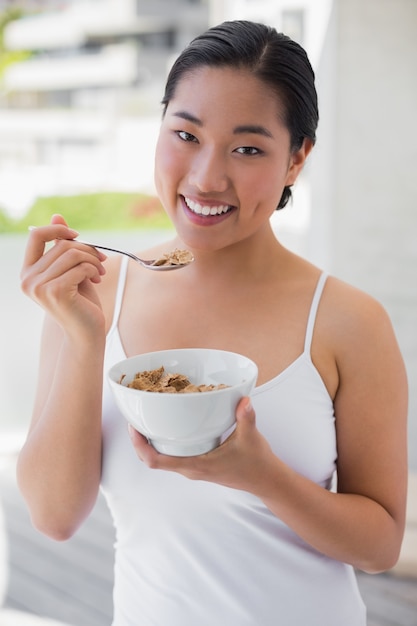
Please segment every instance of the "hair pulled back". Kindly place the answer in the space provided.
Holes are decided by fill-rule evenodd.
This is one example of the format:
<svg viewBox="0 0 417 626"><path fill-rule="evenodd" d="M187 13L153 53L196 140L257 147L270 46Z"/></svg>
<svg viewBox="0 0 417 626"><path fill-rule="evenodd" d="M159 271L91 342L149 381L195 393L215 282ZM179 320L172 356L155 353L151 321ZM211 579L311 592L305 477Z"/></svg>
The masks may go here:
<svg viewBox="0 0 417 626"><path fill-rule="evenodd" d="M283 121L290 134L291 150L296 151L301 147L306 137L315 143L319 115L314 73L304 48L284 34L277 32L274 28L264 24L242 20L224 22L208 30L192 40L175 61L168 76L163 100L164 112L175 93L175 88L183 76L201 66L218 67L234 67L247 70L275 91L283 110ZM277 209L283 208L291 197L291 187L285 187Z"/></svg>

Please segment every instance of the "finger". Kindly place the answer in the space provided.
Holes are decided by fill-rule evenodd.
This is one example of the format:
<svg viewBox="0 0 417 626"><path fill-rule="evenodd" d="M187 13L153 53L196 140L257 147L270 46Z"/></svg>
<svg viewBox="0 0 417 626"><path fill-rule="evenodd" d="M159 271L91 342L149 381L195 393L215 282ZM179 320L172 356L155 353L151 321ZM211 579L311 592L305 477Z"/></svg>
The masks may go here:
<svg viewBox="0 0 417 626"><path fill-rule="evenodd" d="M46 270L55 263L57 272L68 270L71 267L83 262L89 262L96 266L99 272L104 276L105 270L101 263L108 257L100 251L92 247L82 244L78 244L76 240L60 239L54 240L54 245L44 252L40 258L34 264L26 266L24 263L22 270L22 277L25 271L36 267L36 272L42 272Z"/></svg>
<svg viewBox="0 0 417 626"><path fill-rule="evenodd" d="M108 257L100 250L92 246L77 241L77 239L61 239L56 240L54 245L48 253L52 258L52 255L56 254L57 258L64 254L73 255L76 259L82 253L82 258L88 261L93 261L97 266L97 261L104 261Z"/></svg>
<svg viewBox="0 0 417 626"><path fill-rule="evenodd" d="M67 222L66 221L62 215L58 214L53 214L50 222L52 224L61 224L67 226L68 226Z"/></svg>
<svg viewBox="0 0 417 626"><path fill-rule="evenodd" d="M30 274L22 281L22 291L27 295L40 304L48 306L64 306L65 303L74 299L87 282L100 283L101 279L99 272L91 263L80 263L70 268L64 272L54 272L54 266L42 273Z"/></svg>
<svg viewBox="0 0 417 626"><path fill-rule="evenodd" d="M51 242L57 239L73 239L78 236L78 233L64 224L56 224L42 227L30 227L30 233L27 245L23 263L24 268L37 262L44 254L46 243Z"/></svg>
<svg viewBox="0 0 417 626"><path fill-rule="evenodd" d="M243 422L247 424L254 425L255 421L255 413L250 397L243 397L240 401L237 407L236 412L236 418L238 424Z"/></svg>
<svg viewBox="0 0 417 626"><path fill-rule="evenodd" d="M36 285L46 284L62 277L69 272L73 273L73 269L78 268L84 274L84 278L88 278L94 282L100 282L100 277L107 272L101 262L102 258L93 248L82 246L77 246L72 243L65 240L59 240L56 244L45 253L41 257L35 264L27 266L23 266L21 274L21 287L24 293L30 294Z"/></svg>
<svg viewBox="0 0 417 626"><path fill-rule="evenodd" d="M96 256L102 261L106 260L108 258L106 254L99 249L91 245L82 243L83 242L78 242L75 238L72 242L72 243L82 247L81 249L89 251L91 255L92 254Z"/></svg>
<svg viewBox="0 0 417 626"><path fill-rule="evenodd" d="M41 276L42 282L47 283L65 277L69 279L72 284L79 284L88 278L93 282L101 282L101 277L107 272L98 258L91 254L76 250L69 250L64 254L59 255L56 261L47 264L42 270L39 267L38 272ZM43 265L42 260L39 265Z"/></svg>
<svg viewBox="0 0 417 626"><path fill-rule="evenodd" d="M197 457L177 457L159 453L147 439L133 427L129 423L128 430L132 443L139 458L150 468L177 472L192 478Z"/></svg>
<svg viewBox="0 0 417 626"><path fill-rule="evenodd" d="M153 447L145 436L140 433L130 424L128 424L128 432L132 442L134 448L137 454L141 460L148 463L151 457L158 455L157 451Z"/></svg>

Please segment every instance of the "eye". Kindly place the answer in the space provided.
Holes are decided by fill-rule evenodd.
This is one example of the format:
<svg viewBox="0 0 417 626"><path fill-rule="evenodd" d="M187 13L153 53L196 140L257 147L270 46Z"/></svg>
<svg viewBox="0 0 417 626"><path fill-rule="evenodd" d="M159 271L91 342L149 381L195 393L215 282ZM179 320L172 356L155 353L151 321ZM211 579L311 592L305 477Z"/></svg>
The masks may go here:
<svg viewBox="0 0 417 626"><path fill-rule="evenodd" d="M177 135L182 141L187 142L197 142L197 140L195 136L188 132L184 131L175 131Z"/></svg>
<svg viewBox="0 0 417 626"><path fill-rule="evenodd" d="M240 154L252 156L260 155L263 154L263 151L257 148L249 146L244 146L237 148L235 151Z"/></svg>

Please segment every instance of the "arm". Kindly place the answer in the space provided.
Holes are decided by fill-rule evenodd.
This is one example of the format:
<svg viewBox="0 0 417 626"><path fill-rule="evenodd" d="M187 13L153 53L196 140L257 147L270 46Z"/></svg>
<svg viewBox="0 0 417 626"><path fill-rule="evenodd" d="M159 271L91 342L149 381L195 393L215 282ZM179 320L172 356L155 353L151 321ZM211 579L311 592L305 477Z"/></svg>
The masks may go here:
<svg viewBox="0 0 417 626"><path fill-rule="evenodd" d="M94 505L99 485L101 466L101 404L103 357L105 340L104 316L93 283L99 283L104 270L101 265L104 254L61 240L44 254L45 242L60 238L65 239L75 237L60 218L54 218L55 224L34 230L30 235L22 271L22 290L46 310L47 314L42 336L38 385L31 424L26 442L19 455L17 471L18 484L29 507L34 525L40 530L56 539L65 539L73 533Z"/></svg>
<svg viewBox="0 0 417 626"><path fill-rule="evenodd" d="M332 282L333 286L325 296L315 334L324 339L319 344L330 341L326 359L319 358L323 366L323 373L327 374L326 360L332 362L339 379L334 401L337 427L338 462L338 493L330 492L292 470L273 454L267 442L256 428L254 411L245 399L237 409L237 427L233 435L219 448L206 455L180 460L157 454L137 432L131 432L133 442L140 457L151 467L178 471L193 479L208 480L250 492L262 499L268 508L312 546L328 556L369 572L378 572L392 567L398 559L404 528L407 472L406 436L407 386L404 367L390 323L384 310L373 299Z"/></svg>
<svg viewBox="0 0 417 626"><path fill-rule="evenodd" d="M368 572L373 573L391 568L398 559L404 530L407 474L406 420L407 416L407 384L404 366L389 319L382 307L372 299L352 289L336 283L327 298L328 320L324 311L321 321L323 334L331 337L338 374L338 385L334 400L338 454L337 467L338 480L337 493L330 493L307 481L286 467L275 468L276 485L269 485L268 493L261 492L264 502L300 535L321 552ZM337 298L342 309L337 310Z"/></svg>

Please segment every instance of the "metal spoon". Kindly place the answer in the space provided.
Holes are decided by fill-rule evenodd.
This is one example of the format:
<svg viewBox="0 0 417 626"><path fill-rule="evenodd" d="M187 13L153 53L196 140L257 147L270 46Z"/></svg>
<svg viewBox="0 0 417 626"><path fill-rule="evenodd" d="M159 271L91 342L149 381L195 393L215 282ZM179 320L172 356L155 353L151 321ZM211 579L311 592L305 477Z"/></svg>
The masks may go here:
<svg viewBox="0 0 417 626"><path fill-rule="evenodd" d="M193 255L187 251L178 251L182 253L187 252L187 259L183 262L179 262L174 259L171 263L169 259L171 255L175 254L176 251L165 255L159 259L149 260L144 260L129 252L83 241L75 238L73 241L81 244L100 249L128 256L129 257L147 269L160 271L164 271L180 269L185 267L193 261L194 259Z"/></svg>

